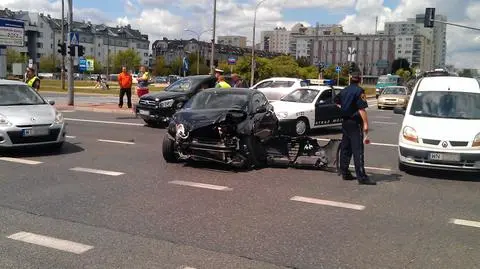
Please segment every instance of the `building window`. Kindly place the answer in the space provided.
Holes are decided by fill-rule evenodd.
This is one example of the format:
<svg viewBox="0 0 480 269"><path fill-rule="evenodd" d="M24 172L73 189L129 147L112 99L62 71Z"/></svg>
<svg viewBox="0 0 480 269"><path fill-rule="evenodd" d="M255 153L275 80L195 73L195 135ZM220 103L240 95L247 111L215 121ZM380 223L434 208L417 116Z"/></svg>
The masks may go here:
<svg viewBox="0 0 480 269"><path fill-rule="evenodd" d="M43 48L43 43L37 43L37 48Z"/></svg>

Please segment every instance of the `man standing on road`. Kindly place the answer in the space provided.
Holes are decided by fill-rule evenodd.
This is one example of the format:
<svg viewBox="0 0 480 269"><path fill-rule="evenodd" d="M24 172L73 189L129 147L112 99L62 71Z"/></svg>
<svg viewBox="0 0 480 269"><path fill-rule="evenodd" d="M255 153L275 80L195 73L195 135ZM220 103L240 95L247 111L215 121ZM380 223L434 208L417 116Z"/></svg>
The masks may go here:
<svg viewBox="0 0 480 269"><path fill-rule="evenodd" d="M119 104L119 108L123 108L123 98L126 93L127 99L127 104L128 108L132 107L131 95L132 81L132 76L131 74L127 72L127 69L124 65L122 68L122 72L120 73L118 77L118 81L120 88Z"/></svg>
<svg viewBox="0 0 480 269"><path fill-rule="evenodd" d="M238 74L234 73L233 75L232 73L232 82L235 84L231 87L236 88L244 88L244 84L242 79L240 78Z"/></svg>
<svg viewBox="0 0 480 269"><path fill-rule="evenodd" d="M35 69L28 67L26 70L26 81L25 81L28 85L29 86L33 88L37 91L39 90L40 86L40 80L35 74Z"/></svg>
<svg viewBox="0 0 480 269"><path fill-rule="evenodd" d="M368 106L364 89L363 89L357 85L361 80L359 73L353 73L351 79L351 85L343 89L335 98L335 103L341 108L343 121L342 126L342 131L343 135L341 143L340 162L340 168L343 180L353 180L355 179L349 170L349 166L352 155L353 154L356 176L359 184L372 185L376 185L376 182L370 179L366 174L364 164L364 137L368 132L368 121L367 114L365 110Z"/></svg>
<svg viewBox="0 0 480 269"><path fill-rule="evenodd" d="M225 76L221 75L218 77L218 81L216 85L216 88L231 88L230 84L226 82L224 77Z"/></svg>

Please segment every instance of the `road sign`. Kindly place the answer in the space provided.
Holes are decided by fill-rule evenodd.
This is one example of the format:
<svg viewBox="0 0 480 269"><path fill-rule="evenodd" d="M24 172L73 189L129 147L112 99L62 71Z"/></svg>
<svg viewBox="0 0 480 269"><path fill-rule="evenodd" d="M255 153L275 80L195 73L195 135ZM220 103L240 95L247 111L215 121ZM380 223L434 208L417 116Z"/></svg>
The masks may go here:
<svg viewBox="0 0 480 269"><path fill-rule="evenodd" d="M79 57L79 70L80 72L84 72L87 71L87 60L85 58L81 57L80 59Z"/></svg>
<svg viewBox="0 0 480 269"><path fill-rule="evenodd" d="M229 65L233 65L236 64L236 58L232 57L229 57L228 59L228 63Z"/></svg>
<svg viewBox="0 0 480 269"><path fill-rule="evenodd" d="M18 46L22 47L25 45L24 36L24 22L19 20L15 20L0 18L0 46Z"/></svg>
<svg viewBox="0 0 480 269"><path fill-rule="evenodd" d="M378 60L376 63L377 68L388 68L389 64L388 60L384 60L380 59L382 60Z"/></svg>
<svg viewBox="0 0 480 269"><path fill-rule="evenodd" d="M70 44L75 45L79 45L79 33L77 32L71 32L69 33L70 39Z"/></svg>
<svg viewBox="0 0 480 269"><path fill-rule="evenodd" d="M335 69L337 73L340 73L341 71L341 67L340 66L336 66L336 69Z"/></svg>
<svg viewBox="0 0 480 269"><path fill-rule="evenodd" d="M94 60L92 59L87 59L86 62L86 70L90 72L94 71Z"/></svg>

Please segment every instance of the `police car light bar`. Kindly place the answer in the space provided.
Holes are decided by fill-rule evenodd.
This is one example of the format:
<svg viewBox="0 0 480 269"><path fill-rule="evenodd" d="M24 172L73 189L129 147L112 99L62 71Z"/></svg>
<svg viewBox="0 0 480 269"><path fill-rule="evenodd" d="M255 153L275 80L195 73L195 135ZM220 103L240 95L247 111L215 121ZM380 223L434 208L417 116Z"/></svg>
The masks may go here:
<svg viewBox="0 0 480 269"><path fill-rule="evenodd" d="M332 80L330 79L309 79L305 81L307 81L308 85L315 85L320 86L327 85L331 86L335 84L336 83Z"/></svg>

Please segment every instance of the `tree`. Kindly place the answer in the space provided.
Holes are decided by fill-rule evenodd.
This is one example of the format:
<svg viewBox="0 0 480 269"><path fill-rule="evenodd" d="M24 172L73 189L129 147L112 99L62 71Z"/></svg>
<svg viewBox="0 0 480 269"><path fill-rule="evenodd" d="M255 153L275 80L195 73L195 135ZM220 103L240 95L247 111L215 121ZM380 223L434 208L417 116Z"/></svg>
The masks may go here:
<svg viewBox="0 0 480 269"><path fill-rule="evenodd" d="M197 54L196 52L195 53L191 53L188 57L190 65L189 72L190 75L196 75L197 73ZM204 74L209 74L210 70L210 68L206 65L204 57L200 56L199 63L199 73L200 75Z"/></svg>
<svg viewBox="0 0 480 269"><path fill-rule="evenodd" d="M299 76L304 79L309 79L318 78L319 72L317 67L313 66L309 66L307 67L299 68Z"/></svg>
<svg viewBox="0 0 480 269"><path fill-rule="evenodd" d="M59 67L59 63L58 59L56 59L55 55L44 55L46 56L42 56L39 61L39 69L38 71L42 73L52 73L56 72L57 68L58 65Z"/></svg>
<svg viewBox="0 0 480 269"><path fill-rule="evenodd" d="M303 68L303 67L307 67L311 66L310 59L307 57L301 57L296 60L298 65Z"/></svg>
<svg viewBox="0 0 480 269"><path fill-rule="evenodd" d="M474 77L473 73L471 69L463 69L460 73L459 71L459 76L462 77L470 77L470 78Z"/></svg>
<svg viewBox="0 0 480 269"><path fill-rule="evenodd" d="M401 58L397 58L399 59L394 60L392 64L391 71L392 74L396 74L397 70L402 69L407 70L411 72L410 65L410 64L407 59Z"/></svg>
<svg viewBox="0 0 480 269"><path fill-rule="evenodd" d="M135 70L139 68L141 64L141 58L138 52L136 52L133 48L129 48L129 49L122 51L117 52L114 57L114 62L113 71L117 73L121 71L121 66L126 66L128 70L132 70L133 69Z"/></svg>
<svg viewBox="0 0 480 269"><path fill-rule="evenodd" d="M170 68L169 68L166 66L164 58L162 56L158 56L156 59L156 60L153 72L155 76L166 76L170 74L171 73Z"/></svg>
<svg viewBox="0 0 480 269"><path fill-rule="evenodd" d="M403 81L407 81L411 78L412 74L410 71L411 70L400 69L399 68L395 74L403 78Z"/></svg>
<svg viewBox="0 0 480 269"><path fill-rule="evenodd" d="M272 71L275 76L284 77L295 77L299 75L299 66L296 60L291 56L278 56L280 57L276 57L271 60L271 65Z"/></svg>
<svg viewBox="0 0 480 269"><path fill-rule="evenodd" d="M7 57L7 70L8 72L12 72L12 64L15 63L27 63L28 60L26 55L23 55L15 50L8 47L6 55Z"/></svg>

